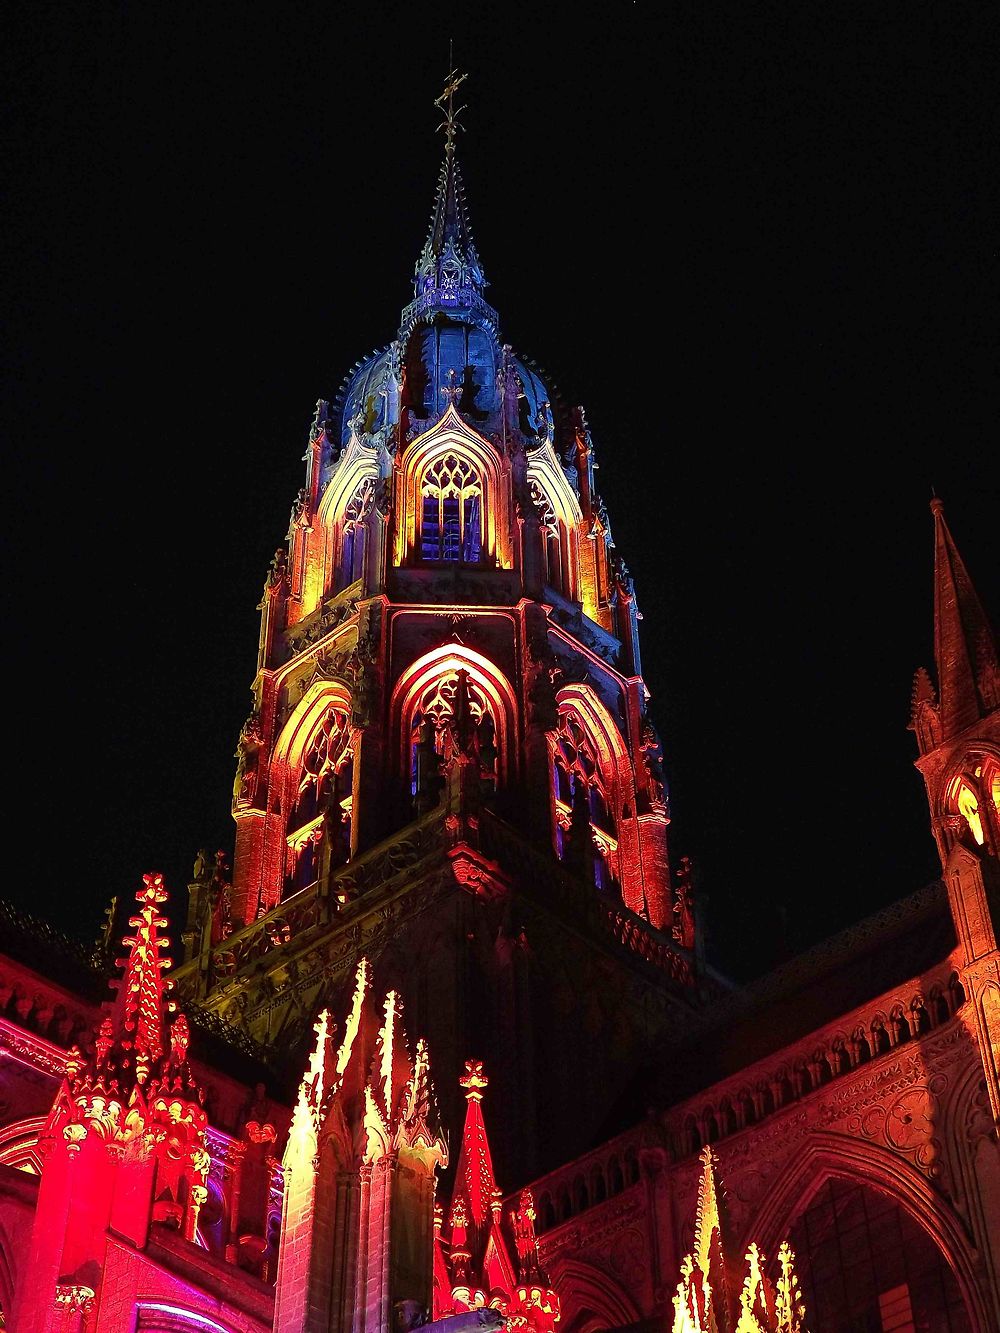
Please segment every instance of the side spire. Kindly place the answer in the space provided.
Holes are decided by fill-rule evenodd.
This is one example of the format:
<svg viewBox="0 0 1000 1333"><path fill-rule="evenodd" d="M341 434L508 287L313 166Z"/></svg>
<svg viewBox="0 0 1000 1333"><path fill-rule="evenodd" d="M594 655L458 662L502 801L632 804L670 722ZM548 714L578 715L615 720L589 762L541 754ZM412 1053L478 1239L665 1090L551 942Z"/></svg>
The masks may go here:
<svg viewBox="0 0 1000 1333"><path fill-rule="evenodd" d="M948 528L941 499L936 496L930 501L935 527L934 609L934 645L942 739L948 740L984 716L1000 703L1000 676L996 640L982 604Z"/></svg>
<svg viewBox="0 0 1000 1333"><path fill-rule="evenodd" d="M128 920L132 932L122 940L129 953L116 961L123 976L110 982L117 995L108 1006L94 1038L92 1055L87 1059L74 1047L66 1066L75 1092L93 1089L122 1098L124 1103L137 1092L149 1096L166 1080L175 1087L180 1076L186 1095L198 1102L203 1095L190 1074L187 1058L189 1031L184 1014L177 1014L168 1027L167 1016L175 1014L178 1007L169 995L173 983L163 975L171 961L161 953L170 941L159 933L168 923L161 910L168 896L160 873L144 874L142 888L135 894L140 910Z"/></svg>
<svg viewBox="0 0 1000 1333"><path fill-rule="evenodd" d="M723 1237L722 1194L717 1175L718 1157L708 1145L700 1155L702 1170L699 1182L693 1252L682 1259L680 1280L673 1298L674 1314L672 1333L806 1333L803 1321L805 1316L794 1268L794 1256L786 1241L779 1248L779 1274L777 1286L765 1275L765 1259L756 1243L751 1241L746 1252L741 1285Z"/></svg>
<svg viewBox="0 0 1000 1333"><path fill-rule="evenodd" d="M504 1223L502 1195L497 1187L481 1104L488 1083L481 1060L468 1060L460 1080L468 1105L450 1210L447 1215L447 1238L443 1234L445 1217L443 1209L435 1233L435 1284L434 1319L492 1307L515 1328L527 1328L530 1333L552 1333L561 1316L559 1299L541 1265L534 1226L535 1212L531 1191L523 1190Z"/></svg>
<svg viewBox="0 0 1000 1333"><path fill-rule="evenodd" d="M210 1164L206 1135L205 1094L189 1062L190 1028L168 993L172 984L162 976L170 961L161 952L170 943L160 932L168 923L160 912L168 897L161 874L146 874L137 898L140 910L128 921L133 933L123 940L130 952L116 964L123 969L115 1000L109 1003L97 1028L89 1056L74 1047L67 1053L65 1078L47 1119L44 1134L47 1153L108 1157L101 1170L112 1172L126 1157L137 1172L120 1197L109 1187L105 1200L115 1229L131 1238L145 1237L150 1221L178 1229L188 1240L195 1236L200 1208L207 1197L205 1182ZM80 1204L98 1216L97 1206L84 1200Z"/></svg>
<svg viewBox="0 0 1000 1333"><path fill-rule="evenodd" d="M499 1200L490 1150L482 1114L482 1091L489 1085L481 1061L466 1061L466 1073L458 1080L467 1098L467 1111L455 1181L455 1196L462 1197L470 1227L476 1234L478 1241L491 1224L494 1201Z"/></svg>
<svg viewBox="0 0 1000 1333"><path fill-rule="evenodd" d="M159 909L168 899L161 874L145 874L143 889L135 894L141 911L128 921L136 934L124 937L123 943L129 947L129 956L116 964L125 970L118 987L118 1002L116 1006L117 1037L124 1049L133 1049L136 1080L144 1083L151 1066L163 1055L163 1010L165 993L172 985L163 978L163 973L170 965L170 960L161 955L161 948L168 942L157 933L169 924ZM173 1012L175 1004L167 1000L167 1007Z"/></svg>

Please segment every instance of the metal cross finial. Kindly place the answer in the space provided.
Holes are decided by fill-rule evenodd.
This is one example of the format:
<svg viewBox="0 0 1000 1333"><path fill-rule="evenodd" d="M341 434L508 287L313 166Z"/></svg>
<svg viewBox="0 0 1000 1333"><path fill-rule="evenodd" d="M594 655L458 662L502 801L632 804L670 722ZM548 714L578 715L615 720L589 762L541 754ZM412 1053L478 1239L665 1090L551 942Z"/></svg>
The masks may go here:
<svg viewBox="0 0 1000 1333"><path fill-rule="evenodd" d="M453 103L455 93L468 76L467 72L459 74L456 68L452 67L446 77L445 86L440 96L433 103L444 114L444 120L437 126L438 130L444 129L446 138L446 151L453 151L456 130L465 128L459 124L457 117L467 108L463 105L455 110Z"/></svg>

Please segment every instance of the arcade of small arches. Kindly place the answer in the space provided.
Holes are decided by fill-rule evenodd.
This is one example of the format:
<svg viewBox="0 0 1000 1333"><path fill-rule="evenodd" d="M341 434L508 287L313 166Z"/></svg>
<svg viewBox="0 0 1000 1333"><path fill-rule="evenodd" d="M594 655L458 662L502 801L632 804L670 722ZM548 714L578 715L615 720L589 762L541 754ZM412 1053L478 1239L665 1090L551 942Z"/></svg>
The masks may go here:
<svg viewBox="0 0 1000 1333"><path fill-rule="evenodd" d="M949 1022L966 1001L957 973L953 972L934 981L928 988L877 1010L850 1031L832 1034L819 1045L785 1057L776 1067L759 1071L756 1077L717 1098L666 1120L661 1145L672 1163L694 1158L705 1145L714 1144L770 1117L856 1068ZM554 1181L541 1184L536 1196L539 1232L551 1229L627 1188L639 1180L639 1159L636 1147L627 1144L596 1156L568 1178L557 1172Z"/></svg>
<svg viewBox="0 0 1000 1333"><path fill-rule="evenodd" d="M697 1153L701 1148L758 1123L855 1069L949 1022L965 1002L965 994L956 972L952 971L905 999L895 999L846 1031L833 1033L816 1046L788 1054L776 1067L758 1072L758 1076L719 1098L687 1113L669 1129L669 1142L677 1160Z"/></svg>
<svg viewBox="0 0 1000 1333"><path fill-rule="evenodd" d="M548 1231L585 1211L621 1194L630 1187L639 1183L641 1177L638 1149L635 1145L628 1145L618 1151L602 1154L595 1160L580 1166L571 1178L540 1190L536 1196L537 1228L540 1233Z"/></svg>

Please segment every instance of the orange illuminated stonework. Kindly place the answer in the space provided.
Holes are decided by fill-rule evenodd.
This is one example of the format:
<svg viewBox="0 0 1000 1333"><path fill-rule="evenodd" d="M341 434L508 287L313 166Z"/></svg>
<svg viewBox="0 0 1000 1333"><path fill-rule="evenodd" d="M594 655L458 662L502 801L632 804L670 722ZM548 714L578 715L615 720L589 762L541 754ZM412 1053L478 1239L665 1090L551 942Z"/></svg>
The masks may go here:
<svg viewBox="0 0 1000 1333"><path fill-rule="evenodd" d="M641 669L637 596L596 483L595 445L582 407L568 404L540 368L504 341L469 225L455 142L454 73L438 102L447 138L429 229L399 323L317 408L306 445L304 482L265 579L250 712L235 741L234 849L198 853L187 889L147 875L116 968L114 910L96 948L83 954L49 926L0 906L0 1314L17 1332L404 1333L433 1321L446 1333L529 1327L539 1333L854 1333L990 1333L1000 1327L1000 676L994 632L935 500L934 662L915 679L911 721L943 877L743 989L718 974L707 955L697 866L673 848L665 752ZM767 892L757 853L748 848L745 891L753 899ZM165 923L173 911L176 966L168 986ZM782 718L770 718L767 743L785 743ZM816 854L837 855L830 828Z"/></svg>
<svg viewBox="0 0 1000 1333"><path fill-rule="evenodd" d="M694 1250L681 1262L681 1277L674 1299L673 1333L703 1333L732 1328L737 1333L805 1333L805 1312L794 1267L794 1255L788 1243L783 1241L778 1250L779 1271L774 1283L765 1275L765 1260L754 1240L748 1244L741 1274L725 1241L715 1155L708 1146L701 1153L702 1168L694 1231Z"/></svg>

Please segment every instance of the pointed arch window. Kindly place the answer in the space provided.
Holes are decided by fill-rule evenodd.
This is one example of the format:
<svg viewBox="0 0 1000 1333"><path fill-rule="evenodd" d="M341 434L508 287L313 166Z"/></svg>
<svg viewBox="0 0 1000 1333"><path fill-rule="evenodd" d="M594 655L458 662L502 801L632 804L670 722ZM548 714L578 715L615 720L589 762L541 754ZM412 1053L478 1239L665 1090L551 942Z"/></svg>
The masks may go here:
<svg viewBox="0 0 1000 1333"><path fill-rule="evenodd" d="M973 1327L952 1268L930 1234L888 1193L845 1178L831 1177L812 1195L807 1208L792 1222L790 1241L798 1262L802 1293L811 1325L833 1333L852 1333L855 1329L892 1330L934 1329L935 1333L966 1333Z"/></svg>
<svg viewBox="0 0 1000 1333"><path fill-rule="evenodd" d="M579 717L569 710L560 714L560 723L552 747L552 776L556 815L556 845L561 860L568 853L570 830L576 810L585 808L595 851L595 880L599 888L610 888L614 881L612 865L617 849L617 827L612 808L609 779L602 771L597 749Z"/></svg>
<svg viewBox="0 0 1000 1333"><path fill-rule="evenodd" d="M1000 767L991 756L969 756L963 769L951 782L947 807L954 817L959 836L970 845L993 848L1000 844Z"/></svg>
<svg viewBox="0 0 1000 1333"><path fill-rule="evenodd" d="M412 794L417 795L423 751L430 746L437 761L446 762L454 752L460 708L467 709L469 727L475 732L485 781L496 783L496 745L497 723L492 702L484 690L466 671L452 670L443 674L424 688L417 700L410 716L410 781Z"/></svg>
<svg viewBox="0 0 1000 1333"><path fill-rule="evenodd" d="M315 882L320 872L320 848L325 839L328 866L342 865L350 857L354 740L347 707L339 702L328 709L305 749L286 822L286 840L289 850L289 881L293 891Z"/></svg>
<svg viewBox="0 0 1000 1333"><path fill-rule="evenodd" d="M420 551L423 559L478 563L482 560L483 535L482 523L483 485L479 471L471 461L456 452L448 452L427 466L421 482L421 520Z"/></svg>
<svg viewBox="0 0 1000 1333"><path fill-rule="evenodd" d="M365 558L366 520L374 502L375 490L375 478L369 477L361 482L348 503L339 527L339 536L335 558L334 591L341 592L363 576Z"/></svg>
<svg viewBox="0 0 1000 1333"><path fill-rule="evenodd" d="M956 803L958 811L964 819L969 830L976 843L981 846L984 841L984 833L983 822L976 793L967 782L962 781L959 786Z"/></svg>
<svg viewBox="0 0 1000 1333"><path fill-rule="evenodd" d="M573 595L568 531L559 518L549 497L535 479L530 479L529 486L531 499L536 509L541 532L545 583L568 599Z"/></svg>

